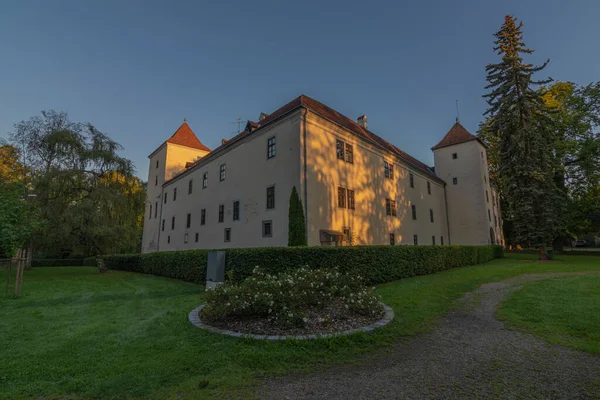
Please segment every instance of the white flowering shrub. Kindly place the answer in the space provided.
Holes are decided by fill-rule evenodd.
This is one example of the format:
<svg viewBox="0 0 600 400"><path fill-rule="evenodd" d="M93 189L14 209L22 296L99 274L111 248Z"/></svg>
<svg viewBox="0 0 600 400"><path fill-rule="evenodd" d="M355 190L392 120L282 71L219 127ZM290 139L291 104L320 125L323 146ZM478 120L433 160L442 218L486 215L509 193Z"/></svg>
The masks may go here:
<svg viewBox="0 0 600 400"><path fill-rule="evenodd" d="M211 321L222 321L232 317L262 317L279 326L303 326L307 321L306 310L311 309L323 309L332 303L341 304L351 313L377 316L383 313L383 309L373 288L366 288L361 277L343 273L336 270L300 268L277 274L269 274L257 266L253 271L253 275L240 283L226 282L205 293L206 304L202 312L202 318ZM324 318L318 322L327 323Z"/></svg>

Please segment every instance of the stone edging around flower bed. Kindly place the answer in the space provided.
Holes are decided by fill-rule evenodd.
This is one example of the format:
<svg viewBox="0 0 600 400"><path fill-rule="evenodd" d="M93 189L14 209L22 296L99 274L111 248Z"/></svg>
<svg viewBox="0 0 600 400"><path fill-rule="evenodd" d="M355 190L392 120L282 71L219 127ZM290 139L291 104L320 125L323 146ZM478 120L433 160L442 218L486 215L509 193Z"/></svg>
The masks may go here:
<svg viewBox="0 0 600 400"><path fill-rule="evenodd" d="M196 308L189 313L188 319L194 326L216 333L235 337L239 337L255 339L274 340L310 340L348 335L360 332L371 332L378 328L385 326L394 319L394 312L392 308L383 303L379 303L384 307L384 317L380 320L370 325L339 332L324 334L296 335L273 335L251 334L220 329L206 324L202 322L199 315L204 306L204 304Z"/></svg>

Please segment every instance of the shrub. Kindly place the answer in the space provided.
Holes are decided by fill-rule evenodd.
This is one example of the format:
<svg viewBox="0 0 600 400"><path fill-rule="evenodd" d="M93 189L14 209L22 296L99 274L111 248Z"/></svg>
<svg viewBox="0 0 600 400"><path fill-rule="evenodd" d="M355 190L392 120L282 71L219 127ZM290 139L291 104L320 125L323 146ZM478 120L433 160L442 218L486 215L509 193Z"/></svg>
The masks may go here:
<svg viewBox="0 0 600 400"><path fill-rule="evenodd" d="M382 313L383 309L372 289L364 287L360 276L343 273L335 270L300 268L274 274L270 274L257 266L253 271L253 275L240 283L227 282L205 293L206 305L202 312L202 318L211 321L222 321L231 317L251 317L266 318L272 324L284 327L303 326L308 321L306 310L311 309L322 310L333 302L341 302L350 313L376 317Z"/></svg>
<svg viewBox="0 0 600 400"><path fill-rule="evenodd" d="M288 246L307 246L306 228L304 212L302 203L298 194L295 185L292 190L289 202L288 223Z"/></svg>
<svg viewBox="0 0 600 400"><path fill-rule="evenodd" d="M84 266L88 266L97 267L96 258L97 257L87 257L83 259L83 264Z"/></svg>
<svg viewBox="0 0 600 400"><path fill-rule="evenodd" d="M32 267L48 267L69 266L84 266L83 259L32 259Z"/></svg>

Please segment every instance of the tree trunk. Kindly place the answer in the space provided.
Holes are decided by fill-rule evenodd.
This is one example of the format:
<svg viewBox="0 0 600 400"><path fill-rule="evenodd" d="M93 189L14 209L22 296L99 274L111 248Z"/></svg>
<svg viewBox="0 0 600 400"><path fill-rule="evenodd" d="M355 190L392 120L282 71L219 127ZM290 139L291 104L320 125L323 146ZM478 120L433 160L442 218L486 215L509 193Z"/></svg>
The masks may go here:
<svg viewBox="0 0 600 400"><path fill-rule="evenodd" d="M20 261L17 261L17 266L14 285L13 291L15 297L17 297L19 292L20 276L20 271L21 265Z"/></svg>
<svg viewBox="0 0 600 400"><path fill-rule="evenodd" d="M548 251L547 253L546 245L544 244L539 247L540 256L539 260L544 261L549 260Z"/></svg>
<svg viewBox="0 0 600 400"><path fill-rule="evenodd" d="M23 281L23 277L25 266L25 260L23 257L20 262L21 267L20 270L19 284L17 296L21 296L22 290Z"/></svg>
<svg viewBox="0 0 600 400"><path fill-rule="evenodd" d="M32 255L33 251L32 247L27 247L25 251L25 267L23 267L27 270L31 270L32 268Z"/></svg>
<svg viewBox="0 0 600 400"><path fill-rule="evenodd" d="M9 261L8 270L8 274L6 286L5 290L5 294L8 294L9 289L11 280L12 260Z"/></svg>
<svg viewBox="0 0 600 400"><path fill-rule="evenodd" d="M104 273L107 271L104 261L101 255L97 255L96 258L97 266L99 273L103 274Z"/></svg>
<svg viewBox="0 0 600 400"><path fill-rule="evenodd" d="M559 253L563 253L564 251L564 243L561 236L560 236L556 238L553 243L553 252L558 254Z"/></svg>

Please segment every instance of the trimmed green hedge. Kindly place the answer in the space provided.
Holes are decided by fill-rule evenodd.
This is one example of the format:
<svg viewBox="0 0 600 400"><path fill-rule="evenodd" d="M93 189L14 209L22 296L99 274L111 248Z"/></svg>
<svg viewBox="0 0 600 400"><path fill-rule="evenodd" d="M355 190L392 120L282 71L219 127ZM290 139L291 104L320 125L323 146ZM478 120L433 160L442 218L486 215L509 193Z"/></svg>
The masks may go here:
<svg viewBox="0 0 600 400"><path fill-rule="evenodd" d="M242 280L251 275L254 267L259 266L274 273L307 265L312 268L338 268L343 272L355 273L365 278L366 284L378 284L414 276L434 273L452 268L483 263L503 256L502 246L353 246L351 247L284 247L262 248L228 249L226 259L226 270L232 270L234 280ZM198 283L205 283L208 250L191 250L189 251L173 251L144 254L114 255L105 257L106 266L111 269L125 270L163 276Z"/></svg>
<svg viewBox="0 0 600 400"><path fill-rule="evenodd" d="M32 259L32 267L47 267L68 266L83 266L83 259Z"/></svg>
<svg viewBox="0 0 600 400"><path fill-rule="evenodd" d="M83 259L83 264L84 266L88 266L97 267L96 258L97 257L88 257Z"/></svg>

